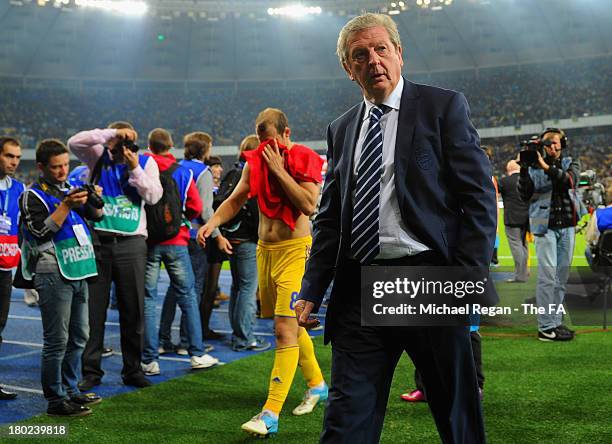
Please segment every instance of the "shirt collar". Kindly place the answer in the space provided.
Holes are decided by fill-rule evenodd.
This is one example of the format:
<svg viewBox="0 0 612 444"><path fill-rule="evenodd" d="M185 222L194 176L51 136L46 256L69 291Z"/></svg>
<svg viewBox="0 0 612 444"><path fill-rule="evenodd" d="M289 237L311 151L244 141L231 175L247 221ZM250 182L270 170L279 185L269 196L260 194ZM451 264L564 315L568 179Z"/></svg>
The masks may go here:
<svg viewBox="0 0 612 444"><path fill-rule="evenodd" d="M398 83L394 89L391 93L383 102L383 104L388 106L393 109L399 111L400 107L401 99L403 90L404 82L403 76L400 76ZM371 110L374 105L375 104L364 97L364 102L366 107L366 111L364 114L364 120L369 119Z"/></svg>

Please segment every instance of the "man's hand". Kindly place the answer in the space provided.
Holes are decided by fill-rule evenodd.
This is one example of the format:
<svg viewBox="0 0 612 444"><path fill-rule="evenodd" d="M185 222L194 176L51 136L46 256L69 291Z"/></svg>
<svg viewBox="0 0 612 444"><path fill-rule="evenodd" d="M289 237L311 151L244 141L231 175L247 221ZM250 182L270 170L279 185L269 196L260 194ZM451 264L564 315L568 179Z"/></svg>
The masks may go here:
<svg viewBox="0 0 612 444"><path fill-rule="evenodd" d="M128 167L130 171L133 170L138 167L139 163L138 162L138 154L133 152L127 148L125 146L123 149L123 156Z"/></svg>
<svg viewBox="0 0 612 444"><path fill-rule="evenodd" d="M62 202L71 209L77 208L83 206L87 201L88 195L88 191L76 191L77 189L74 189L75 191L71 191L70 193L66 195Z"/></svg>
<svg viewBox="0 0 612 444"><path fill-rule="evenodd" d="M266 145L262 153L265 160L271 173L278 177L284 171L284 161L283 157L280 153L277 142L275 139L272 142L272 146L269 144Z"/></svg>
<svg viewBox="0 0 612 444"><path fill-rule="evenodd" d="M228 239L221 235L218 235L216 239L218 248L222 251L229 255L233 254L232 253L232 246Z"/></svg>
<svg viewBox="0 0 612 444"><path fill-rule="evenodd" d="M123 128L121 129L117 129L116 132L116 137L120 139L129 140L135 142L137 138L137 134L134 130L127 128Z"/></svg>
<svg viewBox="0 0 612 444"><path fill-rule="evenodd" d="M539 151L537 151L538 157L538 164L540 168L546 172L549 168L549 165L547 164Z"/></svg>
<svg viewBox="0 0 612 444"><path fill-rule="evenodd" d="M212 233L216 227L208 223L201 227L200 227L197 233L196 238L197 243L203 248L205 247L206 243L206 238L210 237Z"/></svg>
<svg viewBox="0 0 612 444"><path fill-rule="evenodd" d="M314 303L309 301L302 300L298 300L294 307L297 319L299 326L303 327L307 330L317 327L320 323L319 319L315 318L310 318L310 314L314 308Z"/></svg>

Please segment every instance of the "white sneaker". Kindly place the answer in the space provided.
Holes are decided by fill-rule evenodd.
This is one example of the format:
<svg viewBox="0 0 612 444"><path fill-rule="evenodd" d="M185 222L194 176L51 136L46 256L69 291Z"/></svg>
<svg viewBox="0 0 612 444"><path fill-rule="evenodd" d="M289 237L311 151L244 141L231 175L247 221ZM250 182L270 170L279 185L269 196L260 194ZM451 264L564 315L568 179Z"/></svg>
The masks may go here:
<svg viewBox="0 0 612 444"><path fill-rule="evenodd" d="M316 389L310 389L306 391L302 401L296 408L292 411L293 415L299 416L311 413L318 404L325 402L328 398L328 387L325 383L322 388Z"/></svg>
<svg viewBox="0 0 612 444"><path fill-rule="evenodd" d="M177 347L176 352L177 355L186 356L189 354L187 349L185 348Z"/></svg>
<svg viewBox="0 0 612 444"><path fill-rule="evenodd" d="M250 434L262 438L273 436L278 432L278 417L272 417L268 412L262 412L255 416L250 420L243 424L242 423L241 429Z"/></svg>
<svg viewBox="0 0 612 444"><path fill-rule="evenodd" d="M141 363L141 367L143 371L146 376L152 376L159 375L160 373L160 369L159 365L157 361L151 361L153 362L147 364L143 363Z"/></svg>
<svg viewBox="0 0 612 444"><path fill-rule="evenodd" d="M194 369L201 369L210 367L215 365L219 363L219 360L207 354L200 356L192 356L190 360L191 368Z"/></svg>

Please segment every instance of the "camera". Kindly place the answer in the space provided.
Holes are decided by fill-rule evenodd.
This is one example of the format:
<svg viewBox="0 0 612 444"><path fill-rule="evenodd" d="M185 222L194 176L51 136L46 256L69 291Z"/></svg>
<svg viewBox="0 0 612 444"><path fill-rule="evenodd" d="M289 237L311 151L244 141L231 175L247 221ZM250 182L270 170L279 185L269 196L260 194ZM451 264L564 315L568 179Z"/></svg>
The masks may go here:
<svg viewBox="0 0 612 444"><path fill-rule="evenodd" d="M592 210L606 205L606 193L604 185L598 182L596 173L592 170L587 170L580 173L578 187L578 193L581 200L587 208L587 209Z"/></svg>
<svg viewBox="0 0 612 444"><path fill-rule="evenodd" d="M85 184L77 188L76 192L87 191L88 195L87 203L93 207L97 209L103 208L105 204L101 197L97 194L94 185L89 184Z"/></svg>
<svg viewBox="0 0 612 444"><path fill-rule="evenodd" d="M538 163L538 152L543 157L547 156L543 147L552 145L552 141L548 140L539 140L538 136L534 136L528 140L524 140L520 142L519 162L521 166L528 167L537 167Z"/></svg>
<svg viewBox="0 0 612 444"><path fill-rule="evenodd" d="M123 148L126 148L135 153L140 149L138 145L133 141L128 139L119 139L117 143L113 149L113 151L123 151Z"/></svg>

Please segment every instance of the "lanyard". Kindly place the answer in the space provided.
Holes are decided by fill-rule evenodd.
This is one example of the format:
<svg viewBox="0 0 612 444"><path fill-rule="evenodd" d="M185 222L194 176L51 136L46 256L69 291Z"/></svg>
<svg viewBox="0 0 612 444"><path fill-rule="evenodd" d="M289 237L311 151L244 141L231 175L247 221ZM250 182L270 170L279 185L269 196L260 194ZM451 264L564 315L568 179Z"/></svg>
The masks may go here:
<svg viewBox="0 0 612 444"><path fill-rule="evenodd" d="M9 189L4 190L0 191L0 193L4 193L4 202L2 208L2 214L6 216L8 212L9 202Z"/></svg>

